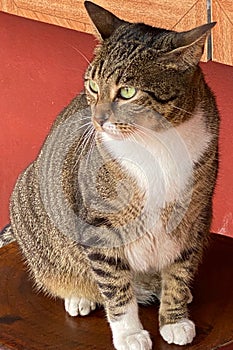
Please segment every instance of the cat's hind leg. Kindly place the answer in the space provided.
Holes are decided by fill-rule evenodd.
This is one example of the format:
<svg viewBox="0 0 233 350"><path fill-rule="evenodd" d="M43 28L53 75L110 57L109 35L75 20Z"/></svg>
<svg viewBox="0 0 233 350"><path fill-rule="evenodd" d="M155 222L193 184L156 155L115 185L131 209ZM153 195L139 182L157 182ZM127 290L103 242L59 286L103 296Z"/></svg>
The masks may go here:
<svg viewBox="0 0 233 350"><path fill-rule="evenodd" d="M162 294L162 285L161 274L155 272L153 273L136 273L134 276L134 290L136 294L137 299L139 303L146 304L153 302L155 300L155 296L160 301L163 294L163 302L167 303L167 294L165 293ZM178 321L178 322L166 324L160 327L160 333L164 340L165 340L169 343L175 343L181 345L188 343L195 337L195 326L193 322L186 318ZM193 297L188 287L184 291L185 295L184 299L187 299L187 304L192 302ZM172 289L171 294L174 300L177 296ZM170 307L172 304L170 302Z"/></svg>
<svg viewBox="0 0 233 350"><path fill-rule="evenodd" d="M65 298L64 303L66 312L71 316L79 316L77 315L85 316L89 314L92 311L96 309L96 303L89 300L83 297L80 298L73 296L69 298Z"/></svg>

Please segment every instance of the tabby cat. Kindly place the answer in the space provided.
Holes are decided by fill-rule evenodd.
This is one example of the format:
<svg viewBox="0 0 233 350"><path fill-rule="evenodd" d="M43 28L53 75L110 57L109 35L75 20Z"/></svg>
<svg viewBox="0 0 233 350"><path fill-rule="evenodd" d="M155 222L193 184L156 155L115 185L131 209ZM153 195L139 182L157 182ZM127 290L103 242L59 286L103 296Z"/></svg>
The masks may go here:
<svg viewBox="0 0 233 350"><path fill-rule="evenodd" d="M106 10L86 0L85 7L95 26L100 43L85 75L85 91L75 98L58 117L37 158L19 177L11 198L11 221L12 229L29 267L33 278L38 288L53 296L64 299L65 309L71 316L86 315L96 308L96 304L103 305L112 331L114 347L119 350L136 349L147 350L153 348L149 334L143 327L138 316L138 302L149 303L155 296L160 299L159 318L160 334L168 342L182 345L192 342L195 335L195 325L188 317L187 305L192 299L190 287L199 263L209 233L212 211L212 197L217 173L218 159L218 131L219 119L214 96L206 84L199 65L206 39L214 23L206 24L185 32L178 32L153 27L140 23L130 23L122 20Z"/></svg>

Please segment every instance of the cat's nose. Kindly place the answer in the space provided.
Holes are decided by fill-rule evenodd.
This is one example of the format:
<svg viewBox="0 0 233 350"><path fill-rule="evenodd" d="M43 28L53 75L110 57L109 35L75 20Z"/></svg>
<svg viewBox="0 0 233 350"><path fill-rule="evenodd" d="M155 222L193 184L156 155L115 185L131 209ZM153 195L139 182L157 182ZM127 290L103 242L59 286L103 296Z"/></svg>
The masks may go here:
<svg viewBox="0 0 233 350"><path fill-rule="evenodd" d="M107 103L107 105L103 104L104 105L95 106L95 108L93 112L93 121L95 126L96 124L96 123L101 127L103 126L105 122L110 120L112 113L111 109Z"/></svg>
<svg viewBox="0 0 233 350"><path fill-rule="evenodd" d="M98 115L94 115L94 118L95 122L96 122L102 127L104 124L109 118L109 116L105 114L100 114L102 115L96 114Z"/></svg>

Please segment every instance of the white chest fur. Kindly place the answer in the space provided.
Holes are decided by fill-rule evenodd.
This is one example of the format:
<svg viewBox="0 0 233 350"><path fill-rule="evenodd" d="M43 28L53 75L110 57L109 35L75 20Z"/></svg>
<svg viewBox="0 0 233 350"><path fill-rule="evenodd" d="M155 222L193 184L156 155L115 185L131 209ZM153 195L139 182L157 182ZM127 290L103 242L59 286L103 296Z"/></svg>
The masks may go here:
<svg viewBox="0 0 233 350"><path fill-rule="evenodd" d="M211 136L206 130L202 112L198 112L187 121L175 128L170 128L161 132L151 132L140 134L135 133L134 137L123 140L116 140L107 134L103 132L103 139L109 151L136 180L138 184L146 194L146 204L144 209L148 219L145 228L145 235L141 237L138 241L133 242L126 247L126 254L132 267L136 270L144 270L150 267L154 267L161 268L172 260L178 255L180 250L177 243L171 236L163 234L163 226L160 219L160 210L164 208L168 203L178 200L187 186L192 184L193 166L204 152L208 146Z"/></svg>

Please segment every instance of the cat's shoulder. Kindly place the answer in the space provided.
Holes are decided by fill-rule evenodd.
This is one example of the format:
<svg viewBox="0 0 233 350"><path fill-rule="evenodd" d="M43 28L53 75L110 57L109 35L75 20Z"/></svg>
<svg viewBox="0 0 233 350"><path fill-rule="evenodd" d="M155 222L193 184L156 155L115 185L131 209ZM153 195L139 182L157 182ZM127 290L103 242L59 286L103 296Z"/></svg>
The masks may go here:
<svg viewBox="0 0 233 350"><path fill-rule="evenodd" d="M65 122L65 121L76 113L84 111L88 109L88 104L86 94L85 92L81 92L81 93L74 97L71 101L61 112L55 120L52 127L52 130L58 126L59 125Z"/></svg>

